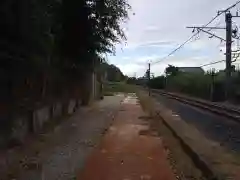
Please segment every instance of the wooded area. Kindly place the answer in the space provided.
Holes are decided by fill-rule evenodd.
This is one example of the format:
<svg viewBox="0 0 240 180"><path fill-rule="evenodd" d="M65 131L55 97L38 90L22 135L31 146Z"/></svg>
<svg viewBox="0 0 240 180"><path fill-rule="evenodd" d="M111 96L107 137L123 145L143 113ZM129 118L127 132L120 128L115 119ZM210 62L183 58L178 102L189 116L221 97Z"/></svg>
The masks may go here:
<svg viewBox="0 0 240 180"><path fill-rule="evenodd" d="M67 0L47 0L43 1L27 0L18 1L14 0L2 0L0 3L0 56L1 60L0 73L1 86L0 97L0 131L6 134L10 133L13 119L20 114L29 112L37 106L54 102L58 100L64 101L71 98L81 99L83 104L87 104L90 98L92 72L98 75L97 81L101 84L101 73L100 64L105 61L102 54L109 53L114 53L114 45L125 38L123 31L119 24L127 20L130 7L125 0L75 0L71 1Z"/></svg>

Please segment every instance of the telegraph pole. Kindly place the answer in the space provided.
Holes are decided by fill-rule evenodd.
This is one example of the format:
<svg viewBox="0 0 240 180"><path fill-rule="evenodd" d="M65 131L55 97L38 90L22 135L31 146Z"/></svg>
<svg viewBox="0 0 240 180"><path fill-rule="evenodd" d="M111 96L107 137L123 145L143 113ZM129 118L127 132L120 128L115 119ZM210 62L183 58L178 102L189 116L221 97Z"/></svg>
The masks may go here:
<svg viewBox="0 0 240 180"><path fill-rule="evenodd" d="M226 91L225 94L225 98L228 99L230 95L231 85L231 72L232 66L231 68L232 58L232 14L229 12L228 11L225 15L226 27L226 70L225 68L226 74L226 78L225 87Z"/></svg>
<svg viewBox="0 0 240 180"><path fill-rule="evenodd" d="M233 34L232 25L232 18L235 17L239 17L238 15L234 16L232 16L231 12L227 10L223 10L225 11L219 11L220 14L224 12L225 12L225 17L226 27L202 27L196 26L186 27L189 28L193 28L193 32L196 28L198 32L201 31L206 33L210 35L213 37L220 39L222 41L226 42L226 61L225 59L226 64L225 75L226 73L225 86L225 98L226 100L229 99L231 87L231 82L232 64L232 32ZM225 39L214 34L208 31L203 30L206 29L210 29L208 30L215 29L225 29L226 31L226 39Z"/></svg>
<svg viewBox="0 0 240 180"><path fill-rule="evenodd" d="M211 96L210 97L211 101L214 101L214 97L215 99L214 94L214 89L215 91L214 86L215 81L214 83L215 79L215 69L212 69L211 72Z"/></svg>
<svg viewBox="0 0 240 180"><path fill-rule="evenodd" d="M151 76L150 78L151 74L151 65L152 64L148 63L148 84L149 96L151 96L151 92L150 83Z"/></svg>

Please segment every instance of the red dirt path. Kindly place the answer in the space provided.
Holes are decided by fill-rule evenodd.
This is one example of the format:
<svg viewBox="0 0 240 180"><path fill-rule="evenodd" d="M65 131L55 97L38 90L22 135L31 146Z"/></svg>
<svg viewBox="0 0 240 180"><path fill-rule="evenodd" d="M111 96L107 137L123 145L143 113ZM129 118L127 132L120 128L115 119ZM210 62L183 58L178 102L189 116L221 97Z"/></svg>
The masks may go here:
<svg viewBox="0 0 240 180"><path fill-rule="evenodd" d="M139 135L139 131L149 130L148 126L144 120L139 117L144 115L139 104L137 103L137 99L128 96L122 104L122 108L119 112L114 121L112 126L104 137L98 148L94 151L87 160L85 166L78 176L78 180L171 180L175 179L174 175L167 160L167 156L162 144L161 139L158 137L149 135L149 134Z"/></svg>

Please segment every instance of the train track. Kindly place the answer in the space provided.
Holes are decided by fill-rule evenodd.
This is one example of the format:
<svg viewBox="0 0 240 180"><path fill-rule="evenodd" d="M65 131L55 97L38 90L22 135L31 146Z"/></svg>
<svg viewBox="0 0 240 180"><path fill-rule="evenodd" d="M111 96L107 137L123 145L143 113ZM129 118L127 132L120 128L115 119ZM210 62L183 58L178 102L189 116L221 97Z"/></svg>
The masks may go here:
<svg viewBox="0 0 240 180"><path fill-rule="evenodd" d="M208 111L219 115L224 116L233 120L239 123L240 123L240 109L233 108L209 102L202 100L200 100L193 98L180 95L175 95L177 94L167 92L160 90L154 90L156 89L152 90L153 95L162 95L172 99L174 99L183 103L191 105Z"/></svg>

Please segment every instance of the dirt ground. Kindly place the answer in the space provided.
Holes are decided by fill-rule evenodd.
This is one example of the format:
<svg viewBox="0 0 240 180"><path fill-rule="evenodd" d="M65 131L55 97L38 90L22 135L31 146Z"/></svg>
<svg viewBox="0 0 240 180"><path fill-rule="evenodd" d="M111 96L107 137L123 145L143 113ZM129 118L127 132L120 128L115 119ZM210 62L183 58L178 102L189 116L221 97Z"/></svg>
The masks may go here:
<svg viewBox="0 0 240 180"><path fill-rule="evenodd" d="M66 119L52 131L41 135L36 141L18 149L12 150L5 154L1 154L0 171L1 175L0 180L27 180L31 179L38 180L71 180L75 179L84 180L145 180L202 179L201 174L195 167L187 155L183 151L179 143L159 119L154 119L143 111L138 99L135 94L129 94L126 96L120 94L113 96L108 96L102 101L97 102L91 107L85 108L81 108L70 117ZM9 163L9 167L7 171L5 170Z"/></svg>
<svg viewBox="0 0 240 180"><path fill-rule="evenodd" d="M115 113L120 109L120 103L124 98L123 94L118 96L111 96L107 97L102 101L97 102L90 107L86 108L81 108L75 112L73 116L67 118L58 126L53 131L46 134L43 134L33 142L27 144L23 147L11 150L6 153L1 153L0 174L0 179L3 180L34 180L64 180L75 179L76 172L83 167L85 160L99 142L102 136L111 124Z"/></svg>
<svg viewBox="0 0 240 180"><path fill-rule="evenodd" d="M112 126L104 137L100 145L89 157L84 168L80 173L77 179L82 180L154 180L172 180L176 178L167 159L167 153L162 143L162 139L155 134L155 132L149 129L149 123L143 120L146 115L139 104L137 99L134 95L130 95L123 101L120 112L117 115Z"/></svg>

